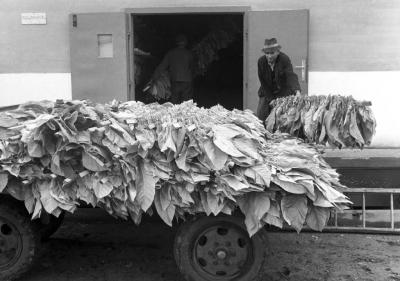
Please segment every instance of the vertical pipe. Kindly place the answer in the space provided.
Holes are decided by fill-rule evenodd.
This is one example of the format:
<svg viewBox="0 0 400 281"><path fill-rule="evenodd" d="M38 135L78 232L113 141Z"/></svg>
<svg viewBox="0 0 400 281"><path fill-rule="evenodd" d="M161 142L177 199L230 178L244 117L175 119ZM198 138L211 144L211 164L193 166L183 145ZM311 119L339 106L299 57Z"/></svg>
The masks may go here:
<svg viewBox="0 0 400 281"><path fill-rule="evenodd" d="M337 210L335 209L334 213L335 211L335 226L337 229L338 225L338 219Z"/></svg>
<svg viewBox="0 0 400 281"><path fill-rule="evenodd" d="M249 99L248 97L250 96L249 89L249 70L248 72L249 66L249 34L249 30L250 20L249 13L245 11L243 18L243 54L244 54L243 59L243 109L248 108L249 104Z"/></svg>
<svg viewBox="0 0 400 281"><path fill-rule="evenodd" d="M366 226L366 217L365 202L365 192L363 192L362 195L362 225L364 229Z"/></svg>
<svg viewBox="0 0 400 281"><path fill-rule="evenodd" d="M394 198L393 193L390 193L390 207L391 223L391 229L394 229Z"/></svg>

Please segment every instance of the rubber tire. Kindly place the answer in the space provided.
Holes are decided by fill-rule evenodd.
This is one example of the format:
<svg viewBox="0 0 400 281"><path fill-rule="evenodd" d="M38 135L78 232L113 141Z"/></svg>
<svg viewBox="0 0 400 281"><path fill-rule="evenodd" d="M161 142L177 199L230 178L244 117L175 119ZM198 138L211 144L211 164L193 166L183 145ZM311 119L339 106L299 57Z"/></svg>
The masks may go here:
<svg viewBox="0 0 400 281"><path fill-rule="evenodd" d="M60 217L56 217L52 215L48 214L48 221L49 222L45 223L42 222L40 226L40 232L42 241L48 240L58 229L61 225L63 221L65 216L65 212L63 212L58 216Z"/></svg>
<svg viewBox="0 0 400 281"><path fill-rule="evenodd" d="M39 224L31 220L27 211L22 203L12 198L8 197L2 198L0 196L0 216L13 223L15 227L19 232L22 237L22 251L18 260L10 267L4 270L0 271L0 280L13 280L18 278L30 269L38 253L40 245L40 241Z"/></svg>
<svg viewBox="0 0 400 281"><path fill-rule="evenodd" d="M244 219L240 217L230 216L196 216L193 220L185 222L180 226L175 237L174 246L174 257L179 270L183 277L188 281L215 281L215 279L205 279L205 277L200 276L193 267L191 261L191 255L192 251L191 246L197 237L204 229L210 226L228 222L236 225L243 229L247 232L246 228L244 224ZM253 244L254 258L254 262L252 266L244 276L241 276L232 280L237 281L251 281L262 280L263 270L265 264L267 260L268 244L267 233L265 229L261 229L251 239Z"/></svg>

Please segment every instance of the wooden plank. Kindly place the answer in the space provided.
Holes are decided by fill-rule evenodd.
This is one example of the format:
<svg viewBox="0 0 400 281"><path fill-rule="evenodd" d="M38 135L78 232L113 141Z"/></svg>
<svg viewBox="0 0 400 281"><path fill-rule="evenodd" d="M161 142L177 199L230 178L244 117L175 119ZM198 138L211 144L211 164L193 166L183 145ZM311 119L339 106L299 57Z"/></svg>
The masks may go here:
<svg viewBox="0 0 400 281"><path fill-rule="evenodd" d="M400 148L368 148L363 150L357 149L325 149L323 156L326 161L334 168L392 168L400 167Z"/></svg>
<svg viewBox="0 0 400 281"><path fill-rule="evenodd" d="M336 189L344 193L387 193L400 194L400 186L397 188L367 188L363 187L359 188L351 188L351 187L347 189Z"/></svg>
<svg viewBox="0 0 400 281"><path fill-rule="evenodd" d="M383 209L385 210L379 209L366 209L366 213L370 214L381 215L388 213L388 216L391 216L390 209ZM346 214L357 215L361 216L362 215L362 211L361 209L357 210L353 209L347 209L342 212L338 211L337 214ZM393 215L400 216L400 209L393 209ZM334 212L333 210L332 212Z"/></svg>
<svg viewBox="0 0 400 281"><path fill-rule="evenodd" d="M336 227L332 226L328 226L324 228L323 232L327 232L327 230L342 231L350 231L360 233L400 233L400 228L393 228L395 229L390 228L386 228L368 227L363 228L359 227L348 227L340 226Z"/></svg>
<svg viewBox="0 0 400 281"><path fill-rule="evenodd" d="M391 224L391 228L394 229L395 227L395 217L394 202L393 193L391 193L390 196L390 210Z"/></svg>
<svg viewBox="0 0 400 281"><path fill-rule="evenodd" d="M325 158L329 165L335 168L376 168L380 169L385 168L400 168L400 158L394 157L374 157L369 159L355 158L352 159L348 158Z"/></svg>
<svg viewBox="0 0 400 281"><path fill-rule="evenodd" d="M366 226L366 209L365 202L366 204L365 199L365 192L363 192L362 195L362 224L364 229Z"/></svg>
<svg viewBox="0 0 400 281"><path fill-rule="evenodd" d="M354 159L368 159L373 157L377 157L379 158L383 157L390 158L400 158L400 148L396 148L390 147L392 148L366 148L362 150L358 149L330 149L328 148L324 149L324 157L329 158L333 158Z"/></svg>

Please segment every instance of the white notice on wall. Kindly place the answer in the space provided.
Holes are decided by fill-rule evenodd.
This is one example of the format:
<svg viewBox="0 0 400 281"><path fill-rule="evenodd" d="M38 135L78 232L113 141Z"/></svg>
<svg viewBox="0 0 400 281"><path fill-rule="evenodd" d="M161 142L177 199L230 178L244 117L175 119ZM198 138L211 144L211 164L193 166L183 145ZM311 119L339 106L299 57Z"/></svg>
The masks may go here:
<svg viewBox="0 0 400 281"><path fill-rule="evenodd" d="M46 18L46 13L21 13L21 24L33 25L37 24L38 25L46 24L47 23Z"/></svg>

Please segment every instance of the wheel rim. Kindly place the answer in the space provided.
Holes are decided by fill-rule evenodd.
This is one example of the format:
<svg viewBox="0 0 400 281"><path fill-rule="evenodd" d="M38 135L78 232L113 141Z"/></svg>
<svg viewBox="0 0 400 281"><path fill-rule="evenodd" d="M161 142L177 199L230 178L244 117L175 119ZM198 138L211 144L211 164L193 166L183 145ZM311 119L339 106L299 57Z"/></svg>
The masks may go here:
<svg viewBox="0 0 400 281"><path fill-rule="evenodd" d="M197 272L204 276L213 280L231 280L245 274L249 269L254 260L253 251L253 244L247 233L241 227L231 224L219 224L216 226L212 226L207 228L197 236L197 238L194 243L193 252L193 264Z"/></svg>
<svg viewBox="0 0 400 281"><path fill-rule="evenodd" d="M13 223L4 218L0 217L0 271L6 269L10 267L17 262L21 254L22 250L22 239L21 234L18 230Z"/></svg>

